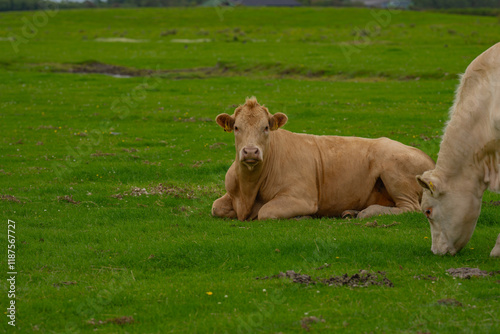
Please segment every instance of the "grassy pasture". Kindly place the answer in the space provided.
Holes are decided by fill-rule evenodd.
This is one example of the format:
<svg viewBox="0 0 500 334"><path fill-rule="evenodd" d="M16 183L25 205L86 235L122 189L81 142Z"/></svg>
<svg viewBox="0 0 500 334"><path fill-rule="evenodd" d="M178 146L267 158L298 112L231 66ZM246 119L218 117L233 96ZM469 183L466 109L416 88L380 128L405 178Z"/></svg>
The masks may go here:
<svg viewBox="0 0 500 334"><path fill-rule="evenodd" d="M281 111L289 115L288 130L315 134L375 137L385 136L420 148L436 160L440 139L459 75L473 58L500 39L499 18L408 12L389 13L362 9L239 9L222 11L206 9L76 10L47 14L46 22L31 12L0 13L0 208L5 225L1 246L7 247L7 219L16 221L16 284L17 328L18 332L76 333L154 333L179 332L246 333L313 332L494 333L500 331L500 296L499 275L463 280L446 275L449 268L474 267L490 271L499 270L499 261L488 257L499 232L500 208L490 202L500 200L499 194L486 193L482 213L470 244L455 257L432 256L429 226L421 213L376 218L379 225L399 224L386 228L368 227L365 221L325 219L242 222L210 218L211 203L224 193L223 178L234 156L233 138L212 121L219 112L230 112L248 96L254 95L273 112ZM254 279L293 270L316 278L358 273L359 269L384 272L395 287L375 286L356 288L297 284L288 279ZM80 66L98 63L156 72L153 76L125 77L70 72ZM2 279L2 306L9 304L7 281ZM30 34L22 35L27 22L39 22ZM457 300L462 306L437 302L444 299ZM325 322L309 323L302 319L313 316ZM4 273L8 272L6 255L0 261ZM0 328L11 332L5 316Z"/></svg>

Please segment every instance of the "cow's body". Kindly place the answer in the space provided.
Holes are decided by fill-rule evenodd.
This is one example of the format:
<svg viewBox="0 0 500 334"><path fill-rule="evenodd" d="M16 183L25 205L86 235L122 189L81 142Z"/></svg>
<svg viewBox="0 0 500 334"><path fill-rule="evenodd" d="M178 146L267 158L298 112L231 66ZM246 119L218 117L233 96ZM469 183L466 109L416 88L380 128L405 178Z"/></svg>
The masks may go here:
<svg viewBox="0 0 500 334"><path fill-rule="evenodd" d="M358 217L366 217L383 214L393 214L418 210L422 191L415 179L415 176L434 167L433 161L422 151L385 138L375 139L367 139L354 137L320 136L293 133L282 129L269 132L263 162L252 168L247 168L238 155L226 175L225 184L227 193L213 204L212 212L214 216L237 218L241 220L253 219L288 218L299 216L341 216L346 210L359 211Z"/></svg>
<svg viewBox="0 0 500 334"><path fill-rule="evenodd" d="M500 43L495 45L476 58L468 67L462 78L457 90L454 104L450 111L450 119L445 130L435 169L417 177L424 190L422 209L430 221L432 236L432 251L437 254L454 254L466 245L473 233L480 213L483 193L487 189L500 192ZM500 257L500 234L497 243L490 255Z"/></svg>

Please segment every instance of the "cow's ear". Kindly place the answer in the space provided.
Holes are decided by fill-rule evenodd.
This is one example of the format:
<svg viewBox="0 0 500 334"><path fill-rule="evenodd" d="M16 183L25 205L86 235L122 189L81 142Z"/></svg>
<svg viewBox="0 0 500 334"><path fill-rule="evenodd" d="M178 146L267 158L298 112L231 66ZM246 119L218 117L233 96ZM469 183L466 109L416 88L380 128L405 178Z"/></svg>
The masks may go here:
<svg viewBox="0 0 500 334"><path fill-rule="evenodd" d="M276 130L281 127L285 125L288 119L286 115L282 113L279 112L275 114L270 118L270 129L272 130Z"/></svg>
<svg viewBox="0 0 500 334"><path fill-rule="evenodd" d="M217 124L223 128L225 132L232 132L234 127L234 119L232 116L225 113L221 114L219 114L216 118L216 120Z"/></svg>
<svg viewBox="0 0 500 334"><path fill-rule="evenodd" d="M419 184L423 189L427 189L431 192L432 196L436 197L440 192L441 189L439 180L432 175L430 170L426 172L421 175L417 176L416 177L417 181Z"/></svg>

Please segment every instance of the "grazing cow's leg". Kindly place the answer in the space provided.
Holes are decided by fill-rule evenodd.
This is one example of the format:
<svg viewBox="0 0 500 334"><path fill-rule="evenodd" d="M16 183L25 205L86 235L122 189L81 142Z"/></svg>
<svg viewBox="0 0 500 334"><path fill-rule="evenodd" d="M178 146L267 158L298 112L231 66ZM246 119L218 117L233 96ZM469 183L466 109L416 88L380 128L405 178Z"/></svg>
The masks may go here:
<svg viewBox="0 0 500 334"><path fill-rule="evenodd" d="M495 245L492 251L491 250L490 256L495 257L500 257L500 234L499 234Z"/></svg>
<svg viewBox="0 0 500 334"><path fill-rule="evenodd" d="M314 201L287 196L279 196L263 205L258 214L258 220L269 219L277 219L281 218L286 219L301 216L314 215L317 211L317 203Z"/></svg>
<svg viewBox="0 0 500 334"><path fill-rule="evenodd" d="M217 217L236 218L237 216L232 204L232 200L228 194L226 193L224 196L214 201L212 208L212 216Z"/></svg>

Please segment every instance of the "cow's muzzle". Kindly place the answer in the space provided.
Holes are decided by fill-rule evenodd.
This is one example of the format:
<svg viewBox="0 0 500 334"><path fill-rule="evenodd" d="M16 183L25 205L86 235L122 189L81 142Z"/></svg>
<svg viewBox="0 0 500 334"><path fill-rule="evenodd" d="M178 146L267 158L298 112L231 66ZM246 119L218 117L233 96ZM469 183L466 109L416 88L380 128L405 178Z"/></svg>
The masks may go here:
<svg viewBox="0 0 500 334"><path fill-rule="evenodd" d="M248 165L254 165L262 161L262 155L261 150L257 147L253 146L249 146L243 148L240 153L240 161Z"/></svg>

